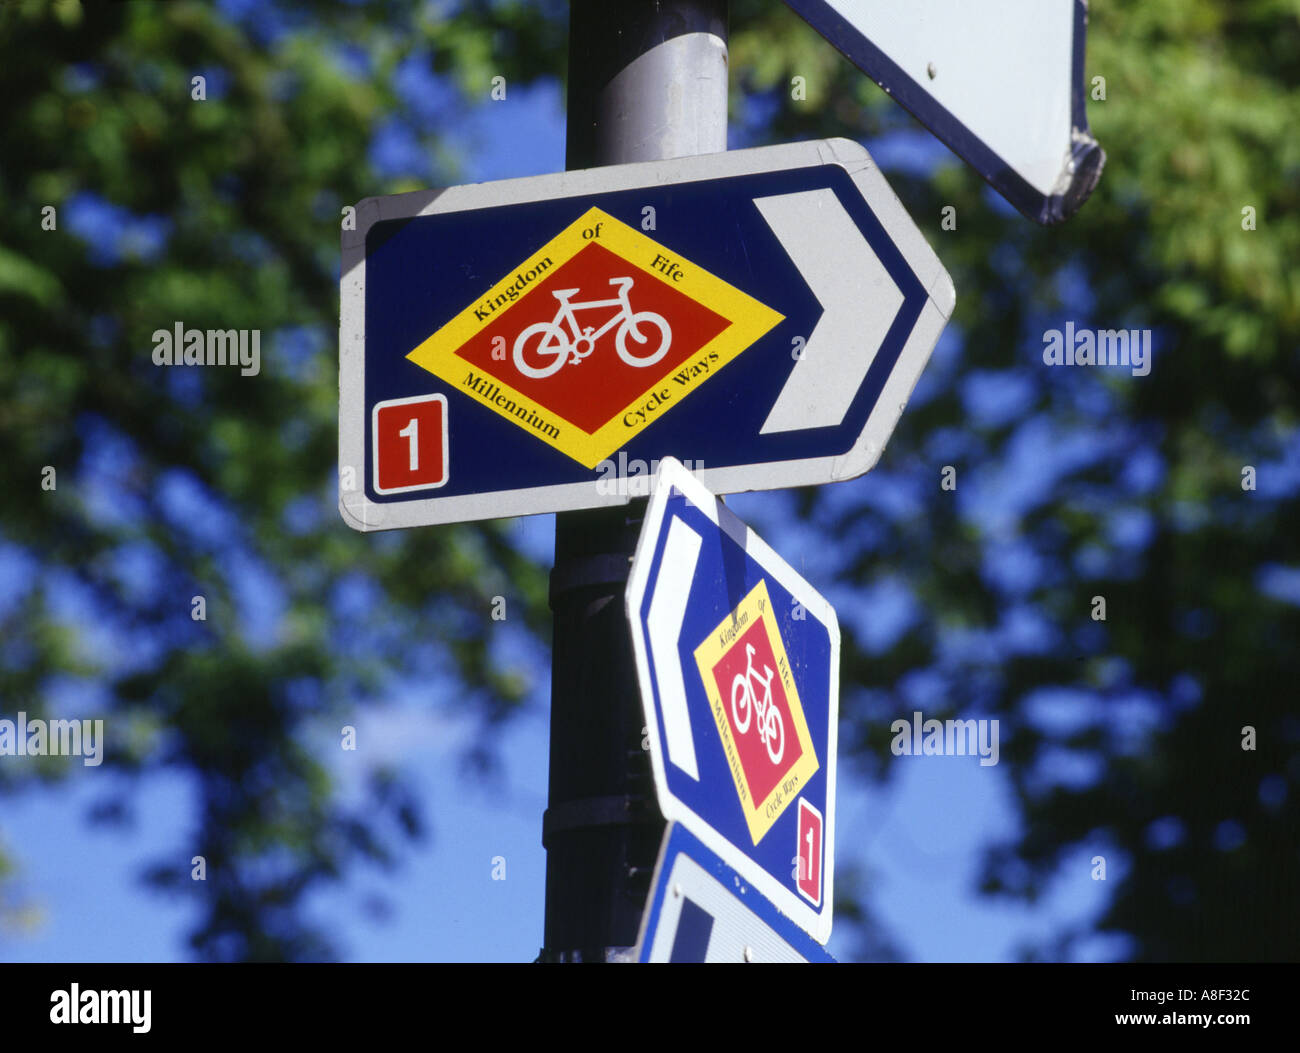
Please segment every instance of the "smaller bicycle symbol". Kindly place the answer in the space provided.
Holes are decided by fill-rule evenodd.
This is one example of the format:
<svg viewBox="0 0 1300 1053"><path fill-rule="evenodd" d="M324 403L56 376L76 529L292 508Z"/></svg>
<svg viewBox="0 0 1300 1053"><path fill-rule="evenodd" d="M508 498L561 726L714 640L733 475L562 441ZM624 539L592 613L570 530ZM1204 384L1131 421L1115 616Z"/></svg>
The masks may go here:
<svg viewBox="0 0 1300 1053"><path fill-rule="evenodd" d="M780 712L772 702L771 681L775 671L765 663L763 676L754 670L753 661L756 650L752 644L746 644L746 672L735 676L732 683L731 696L731 709L738 733L745 734L749 729L751 718L756 716L756 731L774 765L779 763L784 751L784 725ZM755 683L760 683L764 691L761 699L755 689Z"/></svg>
<svg viewBox="0 0 1300 1053"><path fill-rule="evenodd" d="M555 316L550 322L539 322L525 328L516 338L513 348L513 360L520 372L531 378L540 379L553 375L567 363L577 364L590 355L597 341L616 325L615 346L619 357L628 365L640 368L652 366L667 354L671 343L671 329L665 317L651 311L632 312L629 296L635 278L627 276L609 279L609 285L619 287L614 299L573 302L580 289L554 290L552 294L560 304ZM589 326L579 330L576 318L576 311L615 306L621 309L599 329ZM657 343L649 330L658 330ZM532 349L528 345L536 337L540 338Z"/></svg>

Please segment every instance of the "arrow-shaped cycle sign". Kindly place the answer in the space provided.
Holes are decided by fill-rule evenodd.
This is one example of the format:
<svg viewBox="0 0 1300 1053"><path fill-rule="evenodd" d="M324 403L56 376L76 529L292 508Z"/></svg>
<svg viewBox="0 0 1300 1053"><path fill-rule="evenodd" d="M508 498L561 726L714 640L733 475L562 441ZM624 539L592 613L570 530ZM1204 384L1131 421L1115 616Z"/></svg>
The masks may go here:
<svg viewBox="0 0 1300 1053"><path fill-rule="evenodd" d="M658 459L675 455L717 493L824 483L854 477L873 466L954 306L952 282L864 149L846 140L830 140L575 172L370 199L358 205L356 231L344 230L340 346L340 509L349 525L367 530L601 506L644 495Z"/></svg>
<svg viewBox="0 0 1300 1053"><path fill-rule="evenodd" d="M788 918L823 945L832 931L840 632L833 608L791 567L674 459L663 459L630 572L625 598L647 727L657 799L665 819L682 824Z"/></svg>

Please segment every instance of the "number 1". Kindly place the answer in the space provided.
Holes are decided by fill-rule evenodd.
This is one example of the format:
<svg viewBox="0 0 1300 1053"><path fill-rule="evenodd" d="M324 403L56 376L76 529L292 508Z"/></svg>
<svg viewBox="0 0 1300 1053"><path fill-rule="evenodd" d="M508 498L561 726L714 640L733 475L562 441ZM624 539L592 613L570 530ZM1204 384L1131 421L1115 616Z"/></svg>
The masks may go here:
<svg viewBox="0 0 1300 1053"><path fill-rule="evenodd" d="M398 436L408 438L409 450L409 470L415 473L418 469L418 418L411 418L405 428L398 432Z"/></svg>

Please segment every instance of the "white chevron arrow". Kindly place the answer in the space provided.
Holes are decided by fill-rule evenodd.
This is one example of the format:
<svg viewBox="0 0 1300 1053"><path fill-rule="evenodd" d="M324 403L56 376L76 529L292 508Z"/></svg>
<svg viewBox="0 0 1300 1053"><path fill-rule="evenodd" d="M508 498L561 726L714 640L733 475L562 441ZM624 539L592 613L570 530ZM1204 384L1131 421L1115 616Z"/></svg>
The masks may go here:
<svg viewBox="0 0 1300 1053"><path fill-rule="evenodd" d="M647 618L647 628L654 669L658 678L668 760L698 781L699 773L678 646L702 541L701 536L675 515L671 522L659 573Z"/></svg>
<svg viewBox="0 0 1300 1053"><path fill-rule="evenodd" d="M905 298L832 190L820 189L754 199L757 208L797 267L824 310L760 430L764 434L837 426L843 421Z"/></svg>

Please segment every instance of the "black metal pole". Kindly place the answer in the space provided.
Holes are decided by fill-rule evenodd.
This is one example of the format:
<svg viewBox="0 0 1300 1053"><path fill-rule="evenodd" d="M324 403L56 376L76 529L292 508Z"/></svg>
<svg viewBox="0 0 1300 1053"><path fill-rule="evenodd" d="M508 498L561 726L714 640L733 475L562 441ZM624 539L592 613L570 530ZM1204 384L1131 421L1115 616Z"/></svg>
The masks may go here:
<svg viewBox="0 0 1300 1053"><path fill-rule="evenodd" d="M550 597L554 624L548 802L542 837L548 853L543 961L609 961L624 958L635 943L664 824L655 799L648 753L642 747L644 722L623 599L630 563L645 511L644 499L617 508L558 514ZM727 0L572 0L569 39L566 163L570 169L718 152L726 149L727 51Z"/></svg>

